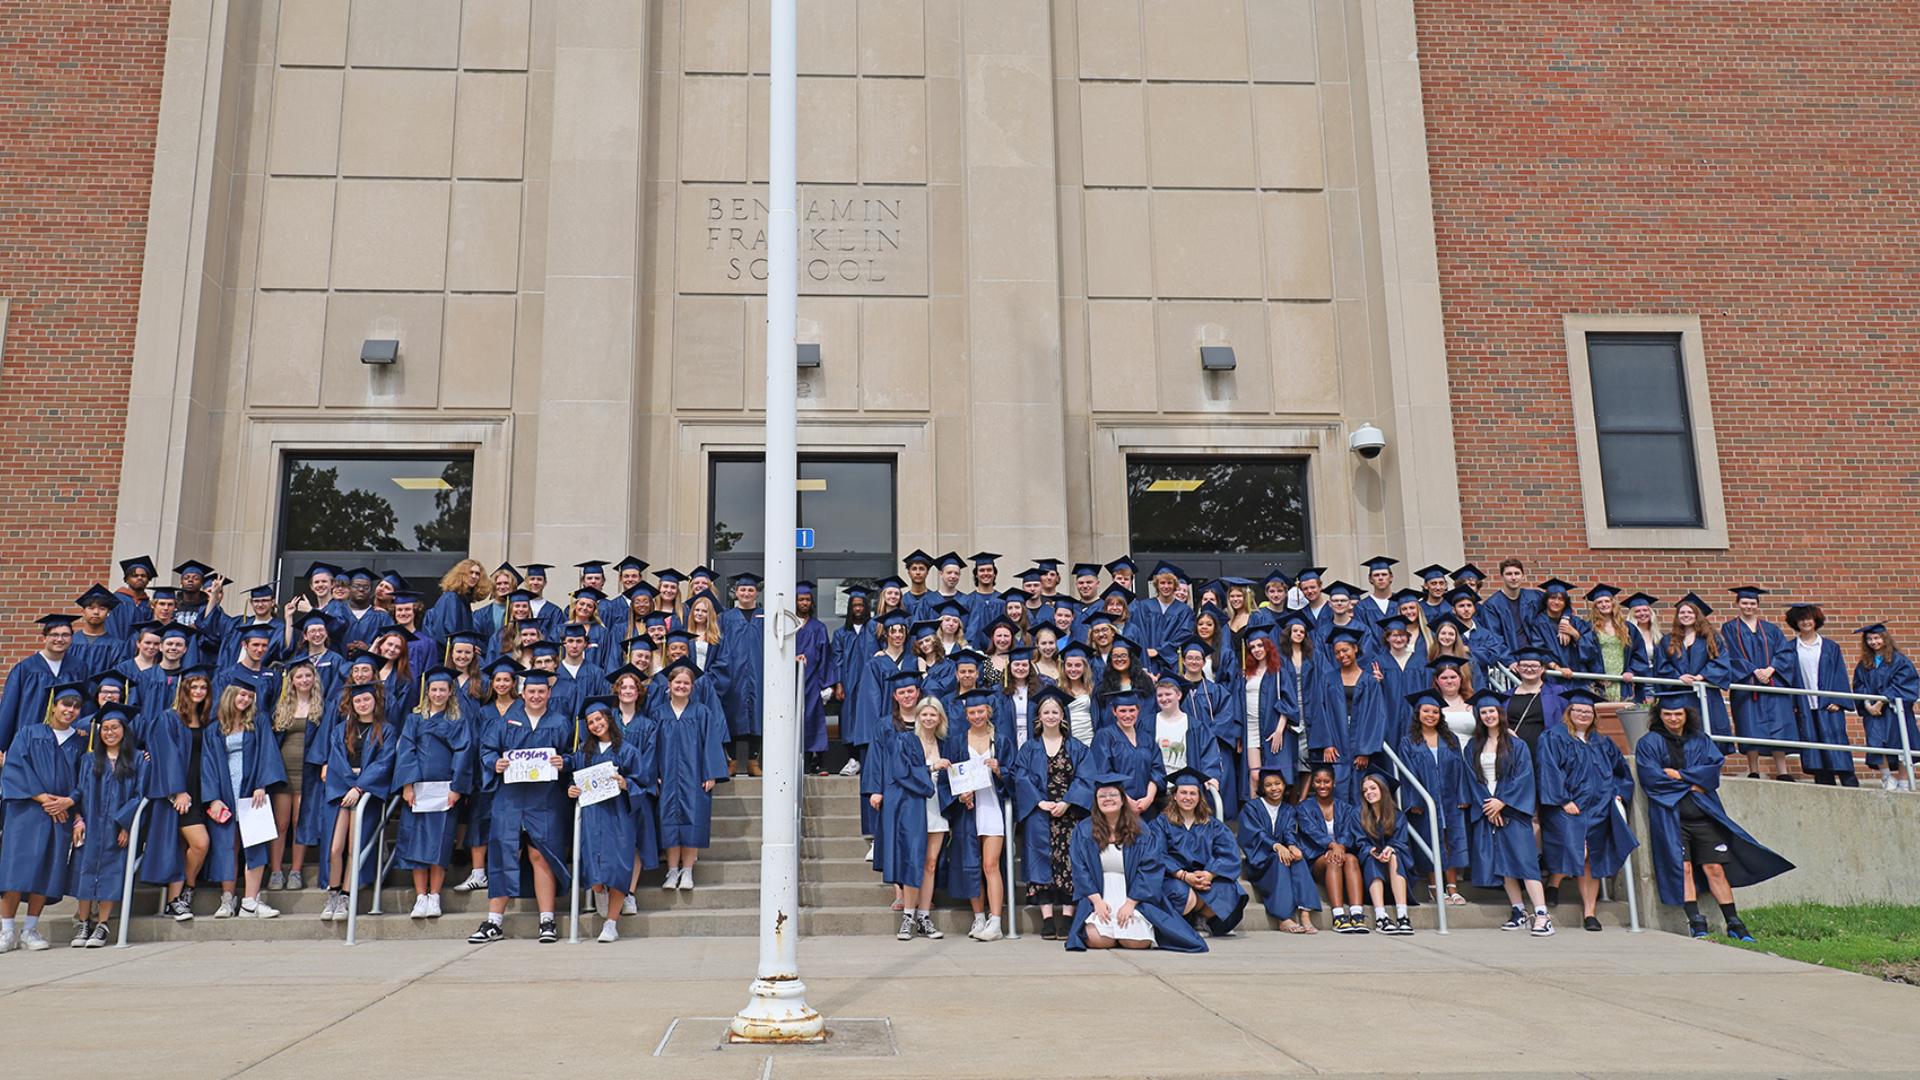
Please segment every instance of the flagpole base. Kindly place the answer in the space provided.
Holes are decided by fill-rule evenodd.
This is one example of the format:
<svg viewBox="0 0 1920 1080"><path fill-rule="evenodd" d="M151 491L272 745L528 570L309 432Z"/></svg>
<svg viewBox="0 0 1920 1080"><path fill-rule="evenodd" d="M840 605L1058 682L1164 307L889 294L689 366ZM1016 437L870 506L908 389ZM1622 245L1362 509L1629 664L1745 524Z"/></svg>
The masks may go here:
<svg viewBox="0 0 1920 1080"><path fill-rule="evenodd" d="M756 979L750 988L751 999L730 1023L729 1043L805 1044L824 1041L827 1036L824 1018L806 1004L804 983L796 977L775 979Z"/></svg>

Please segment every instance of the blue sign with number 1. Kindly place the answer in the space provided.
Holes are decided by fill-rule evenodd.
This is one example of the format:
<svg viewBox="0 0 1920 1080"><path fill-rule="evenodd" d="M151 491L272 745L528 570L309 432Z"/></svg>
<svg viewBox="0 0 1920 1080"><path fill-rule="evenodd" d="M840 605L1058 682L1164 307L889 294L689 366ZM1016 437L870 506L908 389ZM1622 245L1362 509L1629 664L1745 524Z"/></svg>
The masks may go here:
<svg viewBox="0 0 1920 1080"><path fill-rule="evenodd" d="M812 550L815 546L816 539L815 530L811 528L796 528L796 548L801 551Z"/></svg>

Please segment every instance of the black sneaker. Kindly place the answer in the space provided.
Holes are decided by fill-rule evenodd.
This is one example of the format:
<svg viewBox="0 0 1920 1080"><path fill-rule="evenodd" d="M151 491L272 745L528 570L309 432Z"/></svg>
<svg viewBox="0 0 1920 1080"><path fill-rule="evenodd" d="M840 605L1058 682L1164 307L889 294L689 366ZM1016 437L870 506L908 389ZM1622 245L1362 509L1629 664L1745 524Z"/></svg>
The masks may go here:
<svg viewBox="0 0 1920 1080"><path fill-rule="evenodd" d="M492 942L502 939L504 935L502 927L490 920L483 922L467 940L471 944L483 944Z"/></svg>
<svg viewBox="0 0 1920 1080"><path fill-rule="evenodd" d="M1706 939L1710 937L1708 924L1704 917L1689 919L1689 935L1695 939Z"/></svg>
<svg viewBox="0 0 1920 1080"><path fill-rule="evenodd" d="M1401 916L1396 919L1394 933L1400 936L1410 936L1414 934L1415 930L1408 917Z"/></svg>
<svg viewBox="0 0 1920 1080"><path fill-rule="evenodd" d="M1331 928L1334 933L1343 934L1350 932L1349 928L1348 917L1343 914L1331 916Z"/></svg>
<svg viewBox="0 0 1920 1080"><path fill-rule="evenodd" d="M936 940L944 938L944 934L934 923L929 915L915 915L915 927L922 936L930 940Z"/></svg>
<svg viewBox="0 0 1920 1080"><path fill-rule="evenodd" d="M1383 915L1376 917L1375 929L1379 932L1385 935L1391 935L1396 933L1395 927L1392 921L1387 917Z"/></svg>
<svg viewBox="0 0 1920 1080"><path fill-rule="evenodd" d="M1529 920L1525 910L1517 905L1510 908L1510 918L1499 928L1504 931L1527 929L1529 925Z"/></svg>
<svg viewBox="0 0 1920 1080"><path fill-rule="evenodd" d="M1601 921L1595 916L1586 916L1583 920L1583 929L1590 932L1601 932L1603 928Z"/></svg>
<svg viewBox="0 0 1920 1080"><path fill-rule="evenodd" d="M558 939L556 919L548 917L540 919L538 938L539 942L545 944L556 943Z"/></svg>
<svg viewBox="0 0 1920 1080"><path fill-rule="evenodd" d="M1350 933L1365 935L1371 932L1363 914L1349 915Z"/></svg>
<svg viewBox="0 0 1920 1080"><path fill-rule="evenodd" d="M1748 930L1743 921L1735 919L1729 921L1726 928L1726 934L1729 939L1750 943L1756 941Z"/></svg>
<svg viewBox="0 0 1920 1080"><path fill-rule="evenodd" d="M167 914L177 922L191 921L194 916L189 904L184 897L178 897L168 905Z"/></svg>

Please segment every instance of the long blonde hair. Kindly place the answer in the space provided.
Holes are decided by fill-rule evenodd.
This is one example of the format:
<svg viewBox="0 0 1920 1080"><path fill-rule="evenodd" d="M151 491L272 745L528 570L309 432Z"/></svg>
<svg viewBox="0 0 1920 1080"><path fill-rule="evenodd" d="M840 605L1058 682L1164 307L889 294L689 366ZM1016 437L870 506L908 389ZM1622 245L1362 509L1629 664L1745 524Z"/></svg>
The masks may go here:
<svg viewBox="0 0 1920 1080"><path fill-rule="evenodd" d="M290 667L283 679L282 690L273 711L272 729L277 733L289 731L298 725L308 722L319 723L325 711L324 693L316 670L314 685L304 698L310 706L309 715L304 719L296 716L296 708L302 696L293 687L293 674L300 667L308 667L311 671L311 665L302 664Z"/></svg>
<svg viewBox="0 0 1920 1080"><path fill-rule="evenodd" d="M252 730L254 726L254 715L257 709L258 699L257 692L234 684L225 688L221 694L216 711L217 721L222 734L227 735ZM235 703L239 695L243 693L253 695L255 700L249 708L242 710Z"/></svg>
<svg viewBox="0 0 1920 1080"><path fill-rule="evenodd" d="M720 644L721 638L720 615L716 600L711 592L703 590L688 601L687 629L692 632L693 628L691 613L694 606L704 602L708 608L709 614L706 626L698 635L711 646Z"/></svg>
<svg viewBox="0 0 1920 1080"><path fill-rule="evenodd" d="M491 596L491 578L486 572L484 565L475 559L467 558L456 563L440 580L439 588L442 593L450 593L460 597L465 602L471 605ZM474 580L474 571L479 571L478 580Z"/></svg>

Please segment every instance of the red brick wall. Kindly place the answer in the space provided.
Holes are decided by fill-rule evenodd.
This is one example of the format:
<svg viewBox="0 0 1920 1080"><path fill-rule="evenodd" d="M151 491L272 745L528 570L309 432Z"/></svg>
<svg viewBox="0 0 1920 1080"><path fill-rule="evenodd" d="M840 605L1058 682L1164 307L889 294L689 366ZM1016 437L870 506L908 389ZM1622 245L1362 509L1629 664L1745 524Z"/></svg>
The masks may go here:
<svg viewBox="0 0 1920 1080"><path fill-rule="evenodd" d="M168 17L166 0L33 0L0 5L0 298L11 300L0 365L0 473L7 494L0 502L0 663L11 664L37 637L29 620L47 611L72 611L71 598L93 579L118 586L117 573L109 578L119 473Z"/></svg>
<svg viewBox="0 0 1920 1080"><path fill-rule="evenodd" d="M1866 618L1890 618L1913 645L1920 608L1920 409L1920 198L1920 17L1909 4L1796 0L1751 4L1592 0L1415 0L1467 555L1490 572L1504 554L1525 557L1534 576L1642 587L1670 601L1692 586L1716 604L1749 578L1785 597L1824 600L1841 635ZM1585 540L1561 315L1567 313L1691 313L1700 316L1732 545L1727 552L1588 551Z"/></svg>

